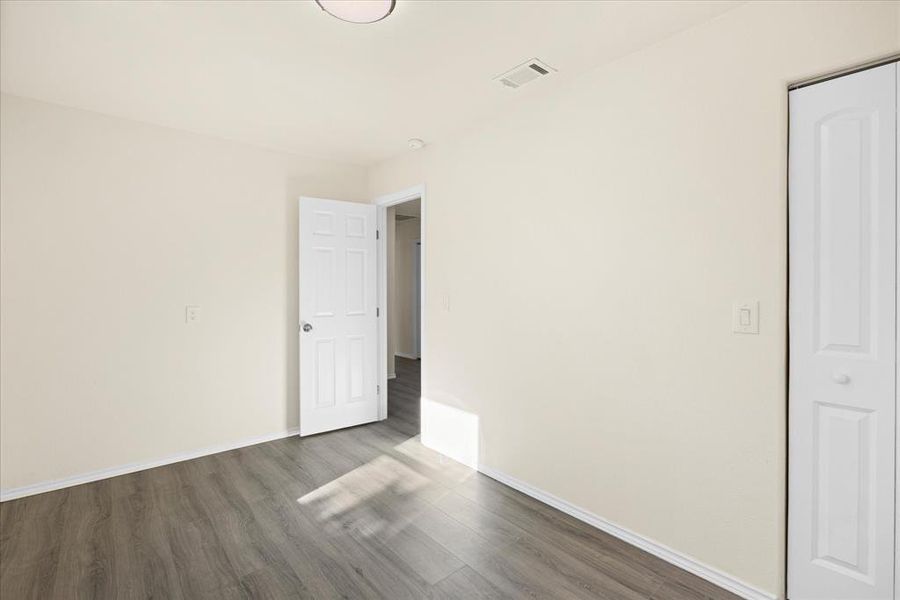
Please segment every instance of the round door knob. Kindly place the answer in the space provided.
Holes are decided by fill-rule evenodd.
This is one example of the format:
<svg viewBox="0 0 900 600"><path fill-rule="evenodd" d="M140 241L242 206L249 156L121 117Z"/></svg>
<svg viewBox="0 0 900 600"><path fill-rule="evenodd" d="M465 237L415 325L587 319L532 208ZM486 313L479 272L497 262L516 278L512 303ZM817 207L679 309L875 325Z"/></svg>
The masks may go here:
<svg viewBox="0 0 900 600"><path fill-rule="evenodd" d="M308 332L312 331L313 327L310 323L305 323L302 325L302 329L304 332Z"/></svg>
<svg viewBox="0 0 900 600"><path fill-rule="evenodd" d="M843 385L850 383L850 376L844 373L838 372L832 376L833 382Z"/></svg>

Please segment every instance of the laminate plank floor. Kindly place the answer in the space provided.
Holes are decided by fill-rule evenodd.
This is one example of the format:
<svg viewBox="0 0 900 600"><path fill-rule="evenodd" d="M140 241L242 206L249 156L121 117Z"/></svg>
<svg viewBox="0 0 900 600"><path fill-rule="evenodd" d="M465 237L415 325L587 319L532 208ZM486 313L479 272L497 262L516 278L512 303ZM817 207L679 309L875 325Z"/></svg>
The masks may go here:
<svg viewBox="0 0 900 600"><path fill-rule="evenodd" d="M458 599L463 600L533 598L633 600L732 600L737 597L577 520L423 447L419 442L419 361L397 358L397 378L389 382L389 417L386 421L306 438L288 438L0 504L0 596L3 600L95 598L227 599L238 598Z"/></svg>

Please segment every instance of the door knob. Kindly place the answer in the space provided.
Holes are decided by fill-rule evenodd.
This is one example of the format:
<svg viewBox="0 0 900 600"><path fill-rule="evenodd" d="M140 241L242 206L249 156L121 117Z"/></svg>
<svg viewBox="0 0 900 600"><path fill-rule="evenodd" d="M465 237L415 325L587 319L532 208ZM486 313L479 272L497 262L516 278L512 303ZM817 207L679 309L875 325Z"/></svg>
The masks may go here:
<svg viewBox="0 0 900 600"><path fill-rule="evenodd" d="M312 331L313 327L310 323L303 323L302 325L302 329L304 332L308 332Z"/></svg>
<svg viewBox="0 0 900 600"><path fill-rule="evenodd" d="M843 385L847 384L851 381L849 375L839 372L833 374L832 378L834 382Z"/></svg>

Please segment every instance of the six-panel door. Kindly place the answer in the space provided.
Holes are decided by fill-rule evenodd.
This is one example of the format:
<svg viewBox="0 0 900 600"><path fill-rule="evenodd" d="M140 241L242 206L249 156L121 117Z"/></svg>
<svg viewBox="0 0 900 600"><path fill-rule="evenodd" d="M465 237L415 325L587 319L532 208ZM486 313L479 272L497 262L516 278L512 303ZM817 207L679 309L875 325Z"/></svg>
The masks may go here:
<svg viewBox="0 0 900 600"><path fill-rule="evenodd" d="M789 319L790 347L789 400L789 495L788 594L791 599L889 600L894 595L895 442L896 266L896 64L889 64L793 91L790 95L789 247L790 285Z"/></svg>
<svg viewBox="0 0 900 600"><path fill-rule="evenodd" d="M307 435L378 420L377 372L376 261L376 208L370 205L321 199L300 198L300 285L299 289L300 307L300 433Z"/></svg>

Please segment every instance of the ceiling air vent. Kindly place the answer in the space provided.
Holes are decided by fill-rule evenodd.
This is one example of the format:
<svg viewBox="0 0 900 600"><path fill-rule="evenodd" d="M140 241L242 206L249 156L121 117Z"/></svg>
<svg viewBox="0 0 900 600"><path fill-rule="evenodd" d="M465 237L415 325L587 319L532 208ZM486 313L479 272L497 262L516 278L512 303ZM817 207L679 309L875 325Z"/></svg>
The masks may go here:
<svg viewBox="0 0 900 600"><path fill-rule="evenodd" d="M557 70L537 59L532 59L495 78L506 87L517 88L538 78L549 74Z"/></svg>

